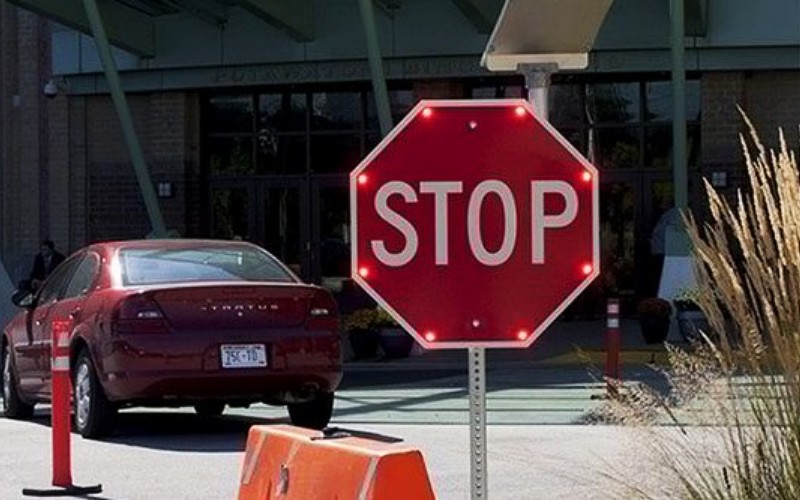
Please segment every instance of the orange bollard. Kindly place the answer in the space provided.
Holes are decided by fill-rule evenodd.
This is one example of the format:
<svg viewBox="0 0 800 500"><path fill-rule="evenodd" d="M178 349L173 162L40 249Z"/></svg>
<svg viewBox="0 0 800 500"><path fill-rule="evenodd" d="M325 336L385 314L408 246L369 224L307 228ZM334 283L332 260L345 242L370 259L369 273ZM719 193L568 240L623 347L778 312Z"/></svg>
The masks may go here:
<svg viewBox="0 0 800 500"><path fill-rule="evenodd" d="M69 347L72 322L68 320L54 320L51 325L52 332L51 343L51 370L52 378L51 401L52 457L52 484L60 489L39 490L33 489L23 489L23 495L41 497L86 495L100 493L102 489L101 485L82 487L73 485L71 473L71 434L70 403L71 387Z"/></svg>
<svg viewBox="0 0 800 500"><path fill-rule="evenodd" d="M276 426L253 426L250 430L242 470L238 500L280 499L285 500L327 500L332 498L368 500L430 500L435 499L422 454L419 450L402 444L395 439L351 431L329 430L322 432L284 425Z"/></svg>
<svg viewBox="0 0 800 500"><path fill-rule="evenodd" d="M618 396L618 385L621 379L620 366L621 334L620 336L620 306L619 299L609 299L607 306L606 354L606 368L605 373L607 384L607 397L614 397Z"/></svg>

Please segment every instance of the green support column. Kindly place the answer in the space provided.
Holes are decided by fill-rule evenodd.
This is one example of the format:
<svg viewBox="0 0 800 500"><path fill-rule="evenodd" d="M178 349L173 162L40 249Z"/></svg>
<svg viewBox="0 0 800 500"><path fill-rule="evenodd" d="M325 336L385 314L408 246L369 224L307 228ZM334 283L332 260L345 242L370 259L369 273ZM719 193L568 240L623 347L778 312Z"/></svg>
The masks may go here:
<svg viewBox="0 0 800 500"><path fill-rule="evenodd" d="M381 132L384 137L389 133L393 126L389 99L375 19L374 13L373 0L358 0L365 34L372 83Z"/></svg>
<svg viewBox="0 0 800 500"><path fill-rule="evenodd" d="M685 35L684 18L684 0L670 0L671 33L672 76L673 98L673 151L674 199L675 207L684 211L688 206L688 185L686 139L686 109L684 39Z"/></svg>
<svg viewBox="0 0 800 500"><path fill-rule="evenodd" d="M135 130L129 106L122 88L118 73L96 0L83 0L83 4L104 70L111 94L131 157L137 179L151 224L152 230L151 236L157 238L167 237L166 227L159 207L155 191L144 157L142 148Z"/></svg>

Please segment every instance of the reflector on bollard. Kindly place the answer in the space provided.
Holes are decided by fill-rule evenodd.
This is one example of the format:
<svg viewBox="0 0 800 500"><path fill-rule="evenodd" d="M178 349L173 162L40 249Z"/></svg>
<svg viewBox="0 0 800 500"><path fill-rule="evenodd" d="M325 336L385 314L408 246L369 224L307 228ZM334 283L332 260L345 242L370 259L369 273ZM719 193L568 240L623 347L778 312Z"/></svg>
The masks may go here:
<svg viewBox="0 0 800 500"><path fill-rule="evenodd" d="M52 485L58 489L23 489L22 494L26 496L44 497L67 496L94 494L102 492L102 485L97 485L85 487L77 486L72 483L71 466L70 431L71 433L70 406L71 384L69 357L69 342L72 322L68 320L54 320L51 324L52 335L51 342L52 399L51 404L52 452Z"/></svg>

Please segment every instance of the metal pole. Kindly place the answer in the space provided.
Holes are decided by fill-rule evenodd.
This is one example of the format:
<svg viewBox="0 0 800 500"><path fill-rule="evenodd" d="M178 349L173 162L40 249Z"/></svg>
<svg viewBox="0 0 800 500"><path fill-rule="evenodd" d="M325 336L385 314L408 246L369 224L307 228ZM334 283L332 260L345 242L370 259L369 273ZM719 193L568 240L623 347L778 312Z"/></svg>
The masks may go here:
<svg viewBox="0 0 800 500"><path fill-rule="evenodd" d="M157 238L166 237L167 233L164 221L157 200L154 187L149 174L140 142L135 130L129 106L122 88L115 62L96 0L83 0L83 4L106 76L111 94L132 160L134 169L142 195L144 203L150 219L152 230L152 235Z"/></svg>
<svg viewBox="0 0 800 500"><path fill-rule="evenodd" d="M486 389L485 348L469 348L469 376L470 410L469 420L471 443L471 500L478 500L488 498L487 490L488 460L486 436L486 408L485 403Z"/></svg>
<svg viewBox="0 0 800 500"><path fill-rule="evenodd" d="M549 119L549 91L551 75L558 69L556 64L531 64L529 65L520 65L519 70L525 76L526 86L528 90L528 99L534 109L535 114L547 122Z"/></svg>
<svg viewBox="0 0 800 500"><path fill-rule="evenodd" d="M392 117L379 41L375 22L373 0L359 0L360 11L365 34L374 96L382 135L386 137L392 128Z"/></svg>
<svg viewBox="0 0 800 500"><path fill-rule="evenodd" d="M684 39L685 35L684 18L684 0L670 0L672 73L673 101L673 158L674 192L674 206L682 211L688 207L688 183L686 149L686 113Z"/></svg>

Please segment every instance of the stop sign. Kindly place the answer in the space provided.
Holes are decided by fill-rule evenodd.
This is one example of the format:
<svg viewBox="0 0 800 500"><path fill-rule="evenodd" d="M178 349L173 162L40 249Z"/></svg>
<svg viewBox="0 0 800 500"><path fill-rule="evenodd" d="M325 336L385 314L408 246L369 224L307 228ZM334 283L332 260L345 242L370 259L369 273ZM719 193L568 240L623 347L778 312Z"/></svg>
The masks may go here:
<svg viewBox="0 0 800 500"><path fill-rule="evenodd" d="M596 169L549 124L537 118L525 100L462 101L421 101L350 175L353 278L412 335L426 348L476 347L528 347L599 273L598 175Z"/></svg>

